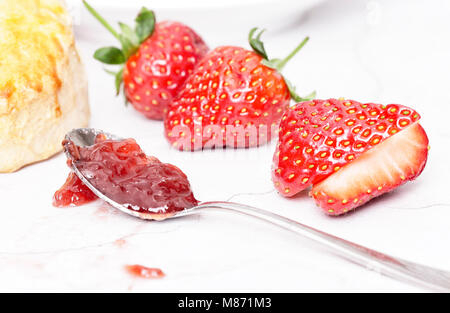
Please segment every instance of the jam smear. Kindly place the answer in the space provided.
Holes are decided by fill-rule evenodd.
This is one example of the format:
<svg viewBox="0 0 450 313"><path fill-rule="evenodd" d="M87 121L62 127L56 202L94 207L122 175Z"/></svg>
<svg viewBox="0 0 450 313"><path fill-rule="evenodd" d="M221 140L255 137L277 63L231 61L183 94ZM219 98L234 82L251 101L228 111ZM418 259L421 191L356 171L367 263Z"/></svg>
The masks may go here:
<svg viewBox="0 0 450 313"><path fill-rule="evenodd" d="M81 180L72 171L69 175L65 183L59 190L55 192L53 199L53 205L57 207L79 206L96 200L98 198L87 186L83 184Z"/></svg>
<svg viewBox="0 0 450 313"><path fill-rule="evenodd" d="M151 279L156 279L165 277L165 273L160 269L156 268L150 268L140 265L126 265L125 268L128 273L132 275L140 278Z"/></svg>
<svg viewBox="0 0 450 313"><path fill-rule="evenodd" d="M193 195L187 176L174 165L162 163L157 158L146 155L134 139L116 140L109 140L101 135L96 138L96 143L88 147L77 146L72 142L66 142L67 147L74 158L73 162L77 167L89 180L94 187L111 199L126 206L131 210L146 213L172 213L196 206L198 202Z"/></svg>

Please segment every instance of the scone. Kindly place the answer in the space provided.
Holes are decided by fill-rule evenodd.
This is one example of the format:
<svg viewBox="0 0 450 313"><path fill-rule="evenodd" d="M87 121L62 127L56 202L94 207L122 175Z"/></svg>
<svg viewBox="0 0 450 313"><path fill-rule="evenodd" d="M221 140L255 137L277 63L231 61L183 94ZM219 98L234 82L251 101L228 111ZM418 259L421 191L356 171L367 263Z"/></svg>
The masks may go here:
<svg viewBox="0 0 450 313"><path fill-rule="evenodd" d="M87 126L90 114L89 109L86 78L82 63L76 50L70 17L67 13L63 2L59 0L0 0L0 168L0 172L12 172L28 164L49 158L62 149L61 143L66 133L72 129Z"/></svg>

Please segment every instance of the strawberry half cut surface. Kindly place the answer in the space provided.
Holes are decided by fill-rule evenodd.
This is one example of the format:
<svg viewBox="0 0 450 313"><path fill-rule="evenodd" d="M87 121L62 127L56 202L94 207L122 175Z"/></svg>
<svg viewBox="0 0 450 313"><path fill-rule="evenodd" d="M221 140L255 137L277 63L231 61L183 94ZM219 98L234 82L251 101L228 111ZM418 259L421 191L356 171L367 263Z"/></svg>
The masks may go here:
<svg viewBox="0 0 450 313"><path fill-rule="evenodd" d="M263 31L256 35L256 28L251 30L249 37L249 42L253 50L232 46L222 46L211 51L201 60L176 99L171 105L165 120L165 134L171 145L180 150L192 151L201 149L230 147L235 148L245 148L259 146L270 140L274 130L278 131L278 124L282 115L289 105L291 98L301 101L291 84L281 75L281 71L287 63L307 42L307 37L283 60L277 59L269 60L260 37ZM307 98L314 98L314 93Z"/></svg>
<svg viewBox="0 0 450 313"><path fill-rule="evenodd" d="M120 43L120 48L114 47L106 47L98 49L93 56L101 62L110 65L119 65L118 70L109 72L115 76L116 91L118 95L123 85L126 102L130 102L136 110L148 118L162 120L169 105L180 90L185 81L192 72L200 59L207 53L208 47L197 33L189 27L181 23L168 21L156 22L154 12L143 7L136 19L136 24L134 28L119 22L120 32L116 31L97 11L85 1L82 1L88 10Z"/></svg>
<svg viewBox="0 0 450 313"><path fill-rule="evenodd" d="M283 117L280 125L279 142L274 156L273 171L272 175L275 186L282 195L290 198L313 184L311 194L319 205L329 214L339 215L347 212L382 194L390 191L406 182L415 178L421 173L426 163L428 152L428 138L422 127L418 124L419 114L410 108L396 104L384 105L369 103L365 104L350 100L331 99L327 100L317 100L300 103L287 111Z"/></svg>

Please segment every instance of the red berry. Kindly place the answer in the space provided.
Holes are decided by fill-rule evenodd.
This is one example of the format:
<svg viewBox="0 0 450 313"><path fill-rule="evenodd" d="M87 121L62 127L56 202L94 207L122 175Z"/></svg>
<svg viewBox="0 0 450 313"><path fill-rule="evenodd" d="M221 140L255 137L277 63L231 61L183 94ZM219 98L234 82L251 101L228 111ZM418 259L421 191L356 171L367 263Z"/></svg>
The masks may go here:
<svg viewBox="0 0 450 313"><path fill-rule="evenodd" d="M371 103L364 104L350 100L317 100L300 103L287 111L283 117L280 125L279 142L274 158L273 171L273 179L276 187L284 196L291 197L313 184L313 195L327 212L334 214L344 213L368 201L372 197L388 191L396 187L406 180L415 178L422 171L426 161L428 141L424 132L417 122L420 118L418 113L407 107L393 104L385 106ZM350 205L346 196L342 195L345 206L340 210L334 205L339 197L338 193L333 194L335 199L327 198L325 191L315 186L322 186L338 177L346 177L338 182L345 188L356 189L360 187L368 190L371 197L358 195L358 201ZM382 169L375 164L376 157L370 159L374 164L364 163L369 171L357 172L349 170L360 164L371 155L375 155L375 151L380 151L379 156L387 167L398 171L396 175L397 180L386 181L376 180L380 185L370 187L368 184L353 185L356 180L377 176ZM388 158L385 153L391 149L396 152L396 158ZM410 156L420 157L414 165L407 160ZM343 176L344 171L353 175ZM395 135L401 131L402 136ZM388 142L384 140L393 137Z"/></svg>
<svg viewBox="0 0 450 313"><path fill-rule="evenodd" d="M166 136L172 145L181 150L195 150L204 148L221 147L245 148L261 145L270 140L284 111L289 105L292 91L287 84L280 71L290 58L306 43L307 38L286 59L275 64L268 60L262 44L258 37L252 38L255 28L250 35L250 43L256 51L250 51L243 48L230 46L218 47L206 55L186 82L185 86L169 109L165 122L165 130Z"/></svg>
<svg viewBox="0 0 450 313"><path fill-rule="evenodd" d="M208 48L201 38L189 27L177 22L161 22L156 24L154 32L149 38L140 45L138 52L130 57L126 63L123 75L124 86L127 99L136 109L147 117L153 119L163 119L169 105L177 94L185 81L192 72L198 62L206 53Z"/></svg>
<svg viewBox="0 0 450 313"><path fill-rule="evenodd" d="M175 143L181 139L177 148L192 150L200 148L216 146L246 147L256 146L269 140L271 135L270 129L272 125L276 126L284 111L288 107L290 99L289 91L281 75L274 70L261 64L262 57L254 52L236 47L220 47L210 52L200 63L198 67L187 81L186 85L169 110L165 123L166 135L171 143ZM243 129L234 134L231 130L227 132L226 126L232 126ZM268 137L250 136L250 128ZM182 132L193 135L188 138L182 135Z"/></svg>
<svg viewBox="0 0 450 313"><path fill-rule="evenodd" d="M428 152L428 137L420 124L415 123L397 134L390 137L380 144L366 152L353 162L345 166L341 170L322 181L314 185L310 194L315 200L318 205L331 215L339 215L347 212L367 202L373 198L390 191L420 175L426 164Z"/></svg>
<svg viewBox="0 0 450 313"><path fill-rule="evenodd" d="M161 120L167 111L167 107L178 93L183 84L201 58L209 51L207 46L197 33L187 26L178 22L164 22L156 23L154 12L143 7L136 19L136 24L134 28L120 22L121 33L119 33L85 1L83 2L88 11L108 29L111 34L119 40L122 48L110 47L100 48L95 52L94 57L103 63L116 65L125 64L123 68L116 73L116 90L118 95L124 82L124 90L127 101L131 102L135 109L148 118Z"/></svg>

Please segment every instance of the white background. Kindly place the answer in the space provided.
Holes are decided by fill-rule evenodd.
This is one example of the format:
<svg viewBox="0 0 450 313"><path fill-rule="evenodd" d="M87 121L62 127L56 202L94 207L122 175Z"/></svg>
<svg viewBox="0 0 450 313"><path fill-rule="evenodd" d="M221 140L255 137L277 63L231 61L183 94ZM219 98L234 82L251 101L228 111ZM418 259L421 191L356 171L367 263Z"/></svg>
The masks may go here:
<svg viewBox="0 0 450 313"><path fill-rule="evenodd" d="M338 218L326 217L305 192L294 199L284 199L275 193L269 174L274 144L257 149L220 152L181 153L170 149L163 135L162 123L145 119L114 96L112 79L91 56L97 47L115 42L90 16L74 7L78 45L88 71L92 114L91 126L124 136L135 137L146 152L178 166L186 172L198 198L202 200L231 200L271 210L333 234L395 256L450 270L450 210L448 187L449 165L448 161L450 128L448 118L450 111L449 75L450 69L449 19L450 5L449 1L289 1L285 0L252 7L245 1L234 2L235 8L210 4L208 8L195 5L190 8L181 7L181 2L154 2L159 20L170 19L185 22L198 31L211 47L228 44L245 46L249 26L260 25L270 30L265 34L267 51L273 56L284 56L307 34L312 39L284 72L297 86L299 92L305 94L317 89L319 98L344 97L364 102L399 103L414 107L422 116L422 123L430 138L431 151L426 169L416 181L372 202L354 213ZM0 192L3 200L0 211L0 291L23 290L202 291L425 291L378 275L344 261L294 235L246 217L214 213L160 223L140 221L119 213L99 201L85 207L58 209L51 206L52 193L63 183L68 173L63 154L15 173L0 176ZM123 269L124 265L136 263L161 269L168 275L162 280L144 280L131 277ZM113 20L131 21L137 10L115 9L113 5L124 1L92 1L92 5L102 8L106 17Z"/></svg>

